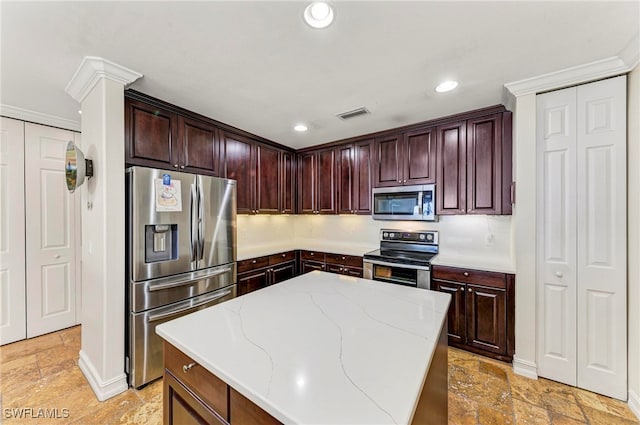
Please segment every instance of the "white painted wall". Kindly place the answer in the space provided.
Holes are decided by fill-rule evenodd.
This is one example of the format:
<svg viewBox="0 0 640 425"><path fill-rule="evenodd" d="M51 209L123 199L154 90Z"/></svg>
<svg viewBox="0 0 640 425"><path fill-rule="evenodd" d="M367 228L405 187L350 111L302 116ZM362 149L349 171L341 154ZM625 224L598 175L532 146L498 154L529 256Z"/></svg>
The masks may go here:
<svg viewBox="0 0 640 425"><path fill-rule="evenodd" d="M514 253L517 275L516 282L515 329L515 343L516 351L513 364L516 372L532 378L537 378L535 335L536 337L536 244L536 114L536 94L517 96L513 118L514 173L516 184L515 204L513 209Z"/></svg>
<svg viewBox="0 0 640 425"><path fill-rule="evenodd" d="M640 66L637 66L628 76L628 188L628 326L628 358L629 406L640 419L640 281L640 119Z"/></svg>

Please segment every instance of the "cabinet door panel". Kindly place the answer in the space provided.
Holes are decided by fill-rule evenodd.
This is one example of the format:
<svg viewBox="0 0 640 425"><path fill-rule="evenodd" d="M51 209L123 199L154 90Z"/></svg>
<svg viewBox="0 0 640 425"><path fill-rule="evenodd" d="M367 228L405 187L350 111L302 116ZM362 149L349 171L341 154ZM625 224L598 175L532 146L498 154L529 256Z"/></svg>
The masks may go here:
<svg viewBox="0 0 640 425"><path fill-rule="evenodd" d="M281 213L286 214L291 214L295 213L295 171L294 154L290 152L282 152L281 184Z"/></svg>
<svg viewBox="0 0 640 425"><path fill-rule="evenodd" d="M254 171L252 150L254 143L244 137L228 133L224 133L224 162L225 178L237 180L237 213L251 213L253 204Z"/></svg>
<svg viewBox="0 0 640 425"><path fill-rule="evenodd" d="M270 284L275 284L295 277L295 261L290 261L292 262L283 263L276 266L272 267L272 278Z"/></svg>
<svg viewBox="0 0 640 425"><path fill-rule="evenodd" d="M405 168L403 184L418 184L435 183L436 179L436 146L435 133L432 128L412 132L405 134L405 152L404 156Z"/></svg>
<svg viewBox="0 0 640 425"><path fill-rule="evenodd" d="M205 405L170 374L165 372L163 379L164 390L163 407L164 424L169 425L182 425L223 424L228 423L212 411L209 406Z"/></svg>
<svg viewBox="0 0 640 425"><path fill-rule="evenodd" d="M335 182L336 178L336 171L335 149L328 149L318 152L318 186L317 190L318 194L318 210L320 214L336 214L337 212Z"/></svg>
<svg viewBox="0 0 640 425"><path fill-rule="evenodd" d="M326 267L324 263L313 262L309 261L302 261L301 264L301 274L304 274L315 270L324 271Z"/></svg>
<svg viewBox="0 0 640 425"><path fill-rule="evenodd" d="M214 126L206 123L182 117L179 120L180 140L182 140L182 154L181 165L187 171L196 173L219 176L218 163L218 151L217 130Z"/></svg>
<svg viewBox="0 0 640 425"><path fill-rule="evenodd" d="M353 198L353 207L355 212L359 214L371 214L371 195L372 189L371 184L373 160L373 147L374 145L373 138L365 141L357 142L354 145Z"/></svg>
<svg viewBox="0 0 640 425"><path fill-rule="evenodd" d="M376 140L375 176L374 179L374 187L398 186L402 184L402 176L401 172L402 162L402 140L399 134Z"/></svg>
<svg viewBox="0 0 640 425"><path fill-rule="evenodd" d="M305 214L313 214L317 207L316 203L317 195L316 191L317 189L317 169L317 158L314 152L300 155L299 160L299 178L298 191L298 212Z"/></svg>
<svg viewBox="0 0 640 425"><path fill-rule="evenodd" d="M467 286L467 306L468 328L467 341L468 345L488 351L500 354L506 354L506 323L507 319L506 314L506 291L469 284Z"/></svg>
<svg viewBox="0 0 640 425"><path fill-rule="evenodd" d="M246 294L265 287L268 285L268 273L267 269L263 269L240 274L238 274L237 292L238 296Z"/></svg>
<svg viewBox="0 0 640 425"><path fill-rule="evenodd" d="M451 301L448 312L448 330L449 342L461 344L465 343L466 337L465 301L465 285L446 281L432 280L435 287L434 289L441 292L448 293L451 295Z"/></svg>
<svg viewBox="0 0 640 425"><path fill-rule="evenodd" d="M437 162L436 209L436 213L441 215L448 214L466 214L466 134L465 121L438 127L437 132Z"/></svg>
<svg viewBox="0 0 640 425"><path fill-rule="evenodd" d="M348 214L353 213L354 209L353 203L354 193L354 150L353 145L349 144L350 145L339 146L337 149L337 187L338 209L338 214Z"/></svg>
<svg viewBox="0 0 640 425"><path fill-rule="evenodd" d="M126 163L131 164L153 166L163 168L172 168L179 163L179 152L177 128L177 118L175 114L144 103L126 99L125 106L125 123L127 144L126 155Z"/></svg>
<svg viewBox="0 0 640 425"><path fill-rule="evenodd" d="M469 120L467 124L467 213L474 214L500 214L502 205L502 158L501 154L502 148L502 123L501 114L484 118Z"/></svg>
<svg viewBox="0 0 640 425"><path fill-rule="evenodd" d="M257 170L256 187L256 210L260 213L269 213L271 214L279 212L279 200L281 191L280 170L281 163L280 160L280 151L276 149L261 145L256 145Z"/></svg>

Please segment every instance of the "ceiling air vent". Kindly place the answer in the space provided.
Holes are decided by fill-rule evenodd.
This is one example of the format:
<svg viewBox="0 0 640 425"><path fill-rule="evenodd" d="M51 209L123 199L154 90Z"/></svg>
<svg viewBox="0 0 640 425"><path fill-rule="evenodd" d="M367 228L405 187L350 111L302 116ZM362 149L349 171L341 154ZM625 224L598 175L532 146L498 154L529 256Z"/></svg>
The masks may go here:
<svg viewBox="0 0 640 425"><path fill-rule="evenodd" d="M360 108L337 114L337 118L338 117L342 119L345 120L353 118L370 113L365 107L360 107Z"/></svg>

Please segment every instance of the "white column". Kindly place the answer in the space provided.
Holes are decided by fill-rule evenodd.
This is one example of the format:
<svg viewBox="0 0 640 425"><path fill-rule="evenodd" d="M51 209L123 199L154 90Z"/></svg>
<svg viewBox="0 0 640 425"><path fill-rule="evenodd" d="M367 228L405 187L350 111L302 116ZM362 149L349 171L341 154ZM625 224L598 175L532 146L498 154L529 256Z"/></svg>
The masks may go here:
<svg viewBox="0 0 640 425"><path fill-rule="evenodd" d="M640 418L640 311L638 307L640 303L640 252L640 194L640 152L640 125L638 119L640 115L640 66L636 66L634 70L629 73L627 90L628 96L628 190L628 315L628 374L629 379L628 402L632 411Z"/></svg>
<svg viewBox="0 0 640 425"><path fill-rule="evenodd" d="M125 257L124 140L124 87L143 75L101 58L85 57L66 88L67 92L81 104L82 113L81 124L83 150L86 157L93 160L94 176L81 187L82 203L82 320L82 342L79 365L99 400L103 401L128 389L124 366Z"/></svg>

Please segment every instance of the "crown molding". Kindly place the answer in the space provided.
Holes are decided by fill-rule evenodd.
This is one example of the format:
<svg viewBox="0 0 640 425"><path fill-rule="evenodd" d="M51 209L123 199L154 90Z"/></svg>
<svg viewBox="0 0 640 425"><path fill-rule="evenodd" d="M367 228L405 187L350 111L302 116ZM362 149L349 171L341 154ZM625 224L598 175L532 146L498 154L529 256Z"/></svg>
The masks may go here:
<svg viewBox="0 0 640 425"><path fill-rule="evenodd" d="M144 76L137 72L100 57L86 56L65 88L66 92L77 101L81 103L98 81L102 78L108 78L125 86Z"/></svg>
<svg viewBox="0 0 640 425"><path fill-rule="evenodd" d="M505 84L504 87L512 94L516 97L548 91L608 77L623 74L633 69L624 60L617 56L612 57L546 74Z"/></svg>
<svg viewBox="0 0 640 425"><path fill-rule="evenodd" d="M60 128L68 130L80 132L81 130L81 126L80 121L76 121L47 114L33 111L5 104L0 104L0 115L10 118L18 119L24 121Z"/></svg>
<svg viewBox="0 0 640 425"><path fill-rule="evenodd" d="M640 32L638 32L632 39L624 49L620 52L618 56L628 65L630 70L635 69L640 63Z"/></svg>

